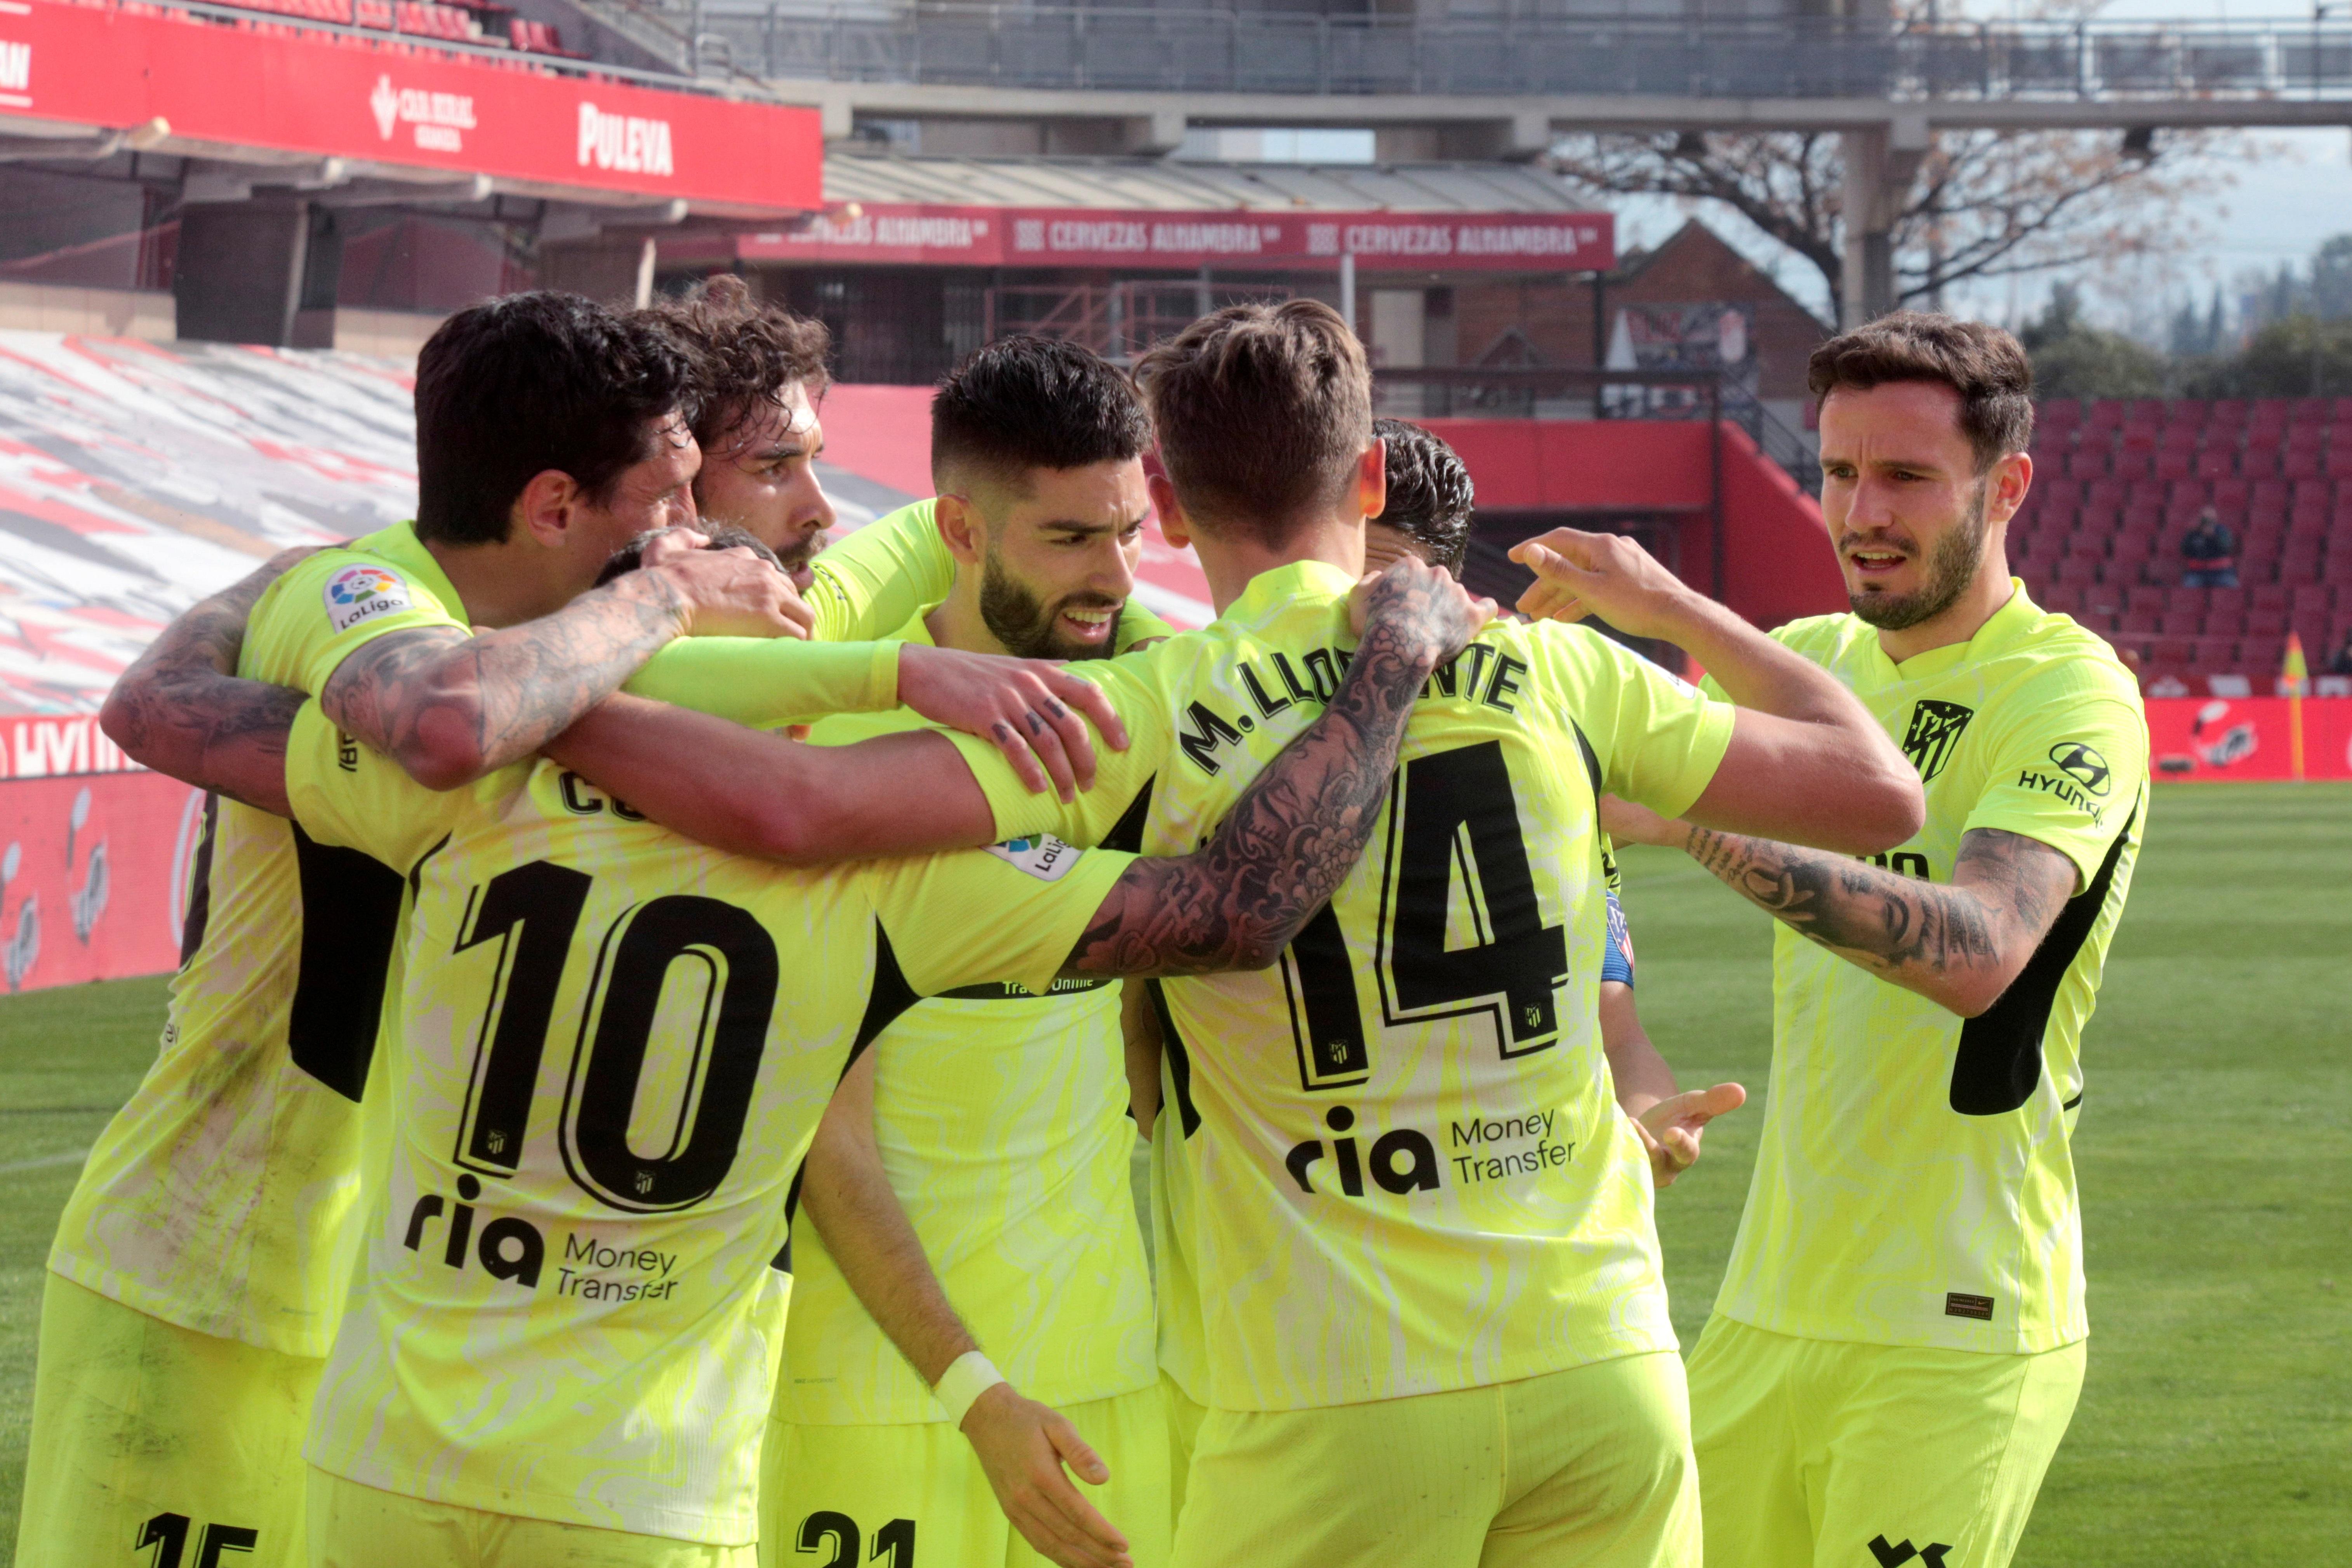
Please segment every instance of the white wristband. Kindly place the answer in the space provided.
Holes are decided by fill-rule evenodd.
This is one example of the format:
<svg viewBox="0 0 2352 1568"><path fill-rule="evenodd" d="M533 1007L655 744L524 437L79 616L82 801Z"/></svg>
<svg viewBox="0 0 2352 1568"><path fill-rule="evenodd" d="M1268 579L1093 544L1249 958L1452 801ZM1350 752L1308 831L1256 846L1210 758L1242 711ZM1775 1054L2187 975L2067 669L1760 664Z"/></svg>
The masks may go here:
<svg viewBox="0 0 2352 1568"><path fill-rule="evenodd" d="M934 1386L933 1393L946 1410L950 1425L959 1428L973 1404L987 1390L1007 1381L986 1356L977 1350L961 1354L944 1373Z"/></svg>

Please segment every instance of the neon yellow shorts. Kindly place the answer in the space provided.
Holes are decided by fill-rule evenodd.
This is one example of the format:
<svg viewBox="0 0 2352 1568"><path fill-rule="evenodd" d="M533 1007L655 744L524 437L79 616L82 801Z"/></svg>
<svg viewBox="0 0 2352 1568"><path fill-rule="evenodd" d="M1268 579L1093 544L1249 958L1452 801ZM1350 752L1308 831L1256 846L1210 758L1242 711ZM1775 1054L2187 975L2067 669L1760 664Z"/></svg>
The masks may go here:
<svg viewBox="0 0 2352 1568"><path fill-rule="evenodd" d="M311 1468L309 1476L310 1568L754 1568L756 1554L751 1545L720 1546L487 1512L381 1490Z"/></svg>
<svg viewBox="0 0 2352 1568"><path fill-rule="evenodd" d="M237 1568L299 1568L304 1560L301 1446L322 1363L184 1329L50 1273L46 1278L39 1331L26 1487L16 1555L19 1568L78 1568L121 1563L235 1563Z"/></svg>
<svg viewBox="0 0 2352 1568"><path fill-rule="evenodd" d="M1409 1564L1418 1568L1698 1568L1701 1536L1681 1360L1669 1352L1618 1359L1503 1384L1349 1405L1286 1412L1208 1411L1199 1430L1173 1552L1173 1568L1352 1568L1360 1564Z"/></svg>
<svg viewBox="0 0 2352 1568"><path fill-rule="evenodd" d="M965 1436L943 1421L877 1426L804 1425L771 1421L763 1442L761 1508L761 1568L793 1568L807 1563L879 1563L890 1568L1021 1568L1046 1563L1007 1521ZM1171 1521L1169 1425L1160 1389L1156 1385L1108 1398L1073 1405L1061 1411L1109 1467L1110 1481L1098 1489L1079 1482L1079 1492L1128 1538L1136 1568L1165 1568Z"/></svg>
<svg viewBox="0 0 2352 1568"><path fill-rule="evenodd" d="M1794 1338L1717 1317L1710 1319L1690 1358L1689 1380L1709 1561L1767 1568L2002 1568L2011 1559L2046 1469L2072 1416L2084 1376L2085 1342L2036 1354L2007 1355Z"/></svg>
<svg viewBox="0 0 2352 1568"><path fill-rule="evenodd" d="M1160 1382L1167 1407L1171 1467L1171 1518L1181 1516L1188 1477L1199 1431L1207 1413L1206 1407L1191 1399L1173 1380L1163 1372Z"/></svg>

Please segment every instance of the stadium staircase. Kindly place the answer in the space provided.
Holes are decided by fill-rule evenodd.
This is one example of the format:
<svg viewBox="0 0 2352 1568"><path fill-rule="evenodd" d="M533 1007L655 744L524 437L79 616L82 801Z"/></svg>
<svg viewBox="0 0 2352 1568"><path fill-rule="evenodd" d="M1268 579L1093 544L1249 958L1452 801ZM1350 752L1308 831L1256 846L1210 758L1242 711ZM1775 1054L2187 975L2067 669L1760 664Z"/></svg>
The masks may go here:
<svg viewBox="0 0 2352 1568"><path fill-rule="evenodd" d="M2010 535L2011 563L2041 603L2078 618L2138 661L2143 686L2154 695L2268 695L2280 670L2289 630L2298 633L2315 673L2352 628L2352 398L2294 400L2054 400L2042 405L2033 448L2037 478ZM2180 541L2209 504L2237 538L2239 588L2183 587Z"/></svg>

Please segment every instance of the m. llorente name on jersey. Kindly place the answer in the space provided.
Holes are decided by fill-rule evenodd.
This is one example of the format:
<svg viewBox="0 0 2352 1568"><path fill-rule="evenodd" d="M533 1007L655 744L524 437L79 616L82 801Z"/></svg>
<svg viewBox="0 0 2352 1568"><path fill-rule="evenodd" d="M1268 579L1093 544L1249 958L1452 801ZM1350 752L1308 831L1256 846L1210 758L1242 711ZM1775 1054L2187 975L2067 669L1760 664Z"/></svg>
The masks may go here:
<svg viewBox="0 0 2352 1568"><path fill-rule="evenodd" d="M1353 1110L1335 1105L1326 1112L1325 1123L1336 1135L1328 1146L1320 1138L1300 1142L1286 1153L1285 1166L1303 1192L1316 1193L1312 1167L1328 1156L1336 1169L1339 1194L1349 1197L1364 1196L1366 1173L1381 1190L1400 1195L1437 1189L1443 1183L1442 1167L1436 1149L1427 1135L1408 1127L1380 1133L1367 1152L1360 1152ZM1515 1175L1534 1174L1567 1164L1575 1145L1549 1139L1558 1111L1548 1110L1513 1117L1448 1121L1453 1146L1474 1151L1448 1156L1459 1181L1470 1184ZM1531 1147L1494 1153L1487 1146L1526 1141Z"/></svg>
<svg viewBox="0 0 2352 1568"><path fill-rule="evenodd" d="M448 1225L440 1261L458 1270L477 1262L490 1277L535 1291L547 1264L543 1233L530 1221L513 1215L491 1217L477 1230L475 1201L481 1196L481 1184L473 1174L459 1175L455 1205L438 1194L421 1194L413 1205L403 1243L409 1249L423 1254L428 1226L438 1220ZM598 1241L593 1236L568 1233L554 1287L557 1294L622 1302L670 1299L677 1288L677 1255L646 1247L616 1248ZM597 1269L625 1271L619 1275L591 1273L575 1263Z"/></svg>
<svg viewBox="0 0 2352 1568"><path fill-rule="evenodd" d="M1212 776L1223 769L1216 753L1227 745L1237 745L1258 723L1302 704L1328 704L1352 657L1351 650L1324 646L1305 653L1295 665L1284 652L1273 651L1263 661L1239 660L1234 672L1256 711L1240 713L1228 720L1200 700L1191 702L1177 735L1178 746L1189 759ZM1521 694L1517 679L1529 669L1526 662L1475 640L1434 670L1422 690L1423 697L1466 698L1505 713L1516 713L1510 699Z"/></svg>

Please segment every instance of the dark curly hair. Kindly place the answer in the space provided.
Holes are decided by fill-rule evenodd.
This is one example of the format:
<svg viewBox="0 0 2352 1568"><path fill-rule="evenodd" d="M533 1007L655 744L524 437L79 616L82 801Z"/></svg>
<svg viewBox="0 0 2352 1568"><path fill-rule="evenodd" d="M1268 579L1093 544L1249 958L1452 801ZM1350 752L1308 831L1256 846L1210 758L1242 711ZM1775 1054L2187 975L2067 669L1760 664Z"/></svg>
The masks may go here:
<svg viewBox="0 0 2352 1568"><path fill-rule="evenodd" d="M780 572L786 570L773 550L746 530L730 524L712 524L706 521L694 525L708 540L702 548L709 550L746 548ZM645 548L662 531L656 529L636 536L605 560L593 586L600 587L630 572L642 568Z"/></svg>
<svg viewBox="0 0 2352 1568"><path fill-rule="evenodd" d="M761 403L780 402L794 384L803 387L814 404L829 386L829 332L821 321L795 316L778 306L756 304L741 278L721 274L696 285L684 295L656 302L638 314L676 339L697 363L701 404L693 427L698 442L708 451L719 447Z"/></svg>
<svg viewBox="0 0 2352 1568"><path fill-rule="evenodd" d="M608 500L622 471L650 456L659 422L673 413L692 419L697 410L695 367L670 339L646 323L576 295L543 290L507 296L458 311L436 330L419 353L415 396L419 496L415 531L420 539L457 544L498 543L507 539L512 505L534 475L551 468L571 476L595 503Z"/></svg>
<svg viewBox="0 0 2352 1568"><path fill-rule="evenodd" d="M1423 427L1398 419L1383 417L1374 420L1373 436L1385 442L1386 508L1374 521L1393 527L1422 546L1430 561L1459 578L1466 557L1475 500L1473 482L1465 465L1448 443Z"/></svg>
<svg viewBox="0 0 2352 1568"><path fill-rule="evenodd" d="M1132 384L1118 369L1080 344L1019 333L987 344L966 356L941 381L931 402L933 484L944 494L958 489L957 477L978 473L1016 489L1029 468L1066 469L1137 458L1151 444L1150 422Z"/></svg>

